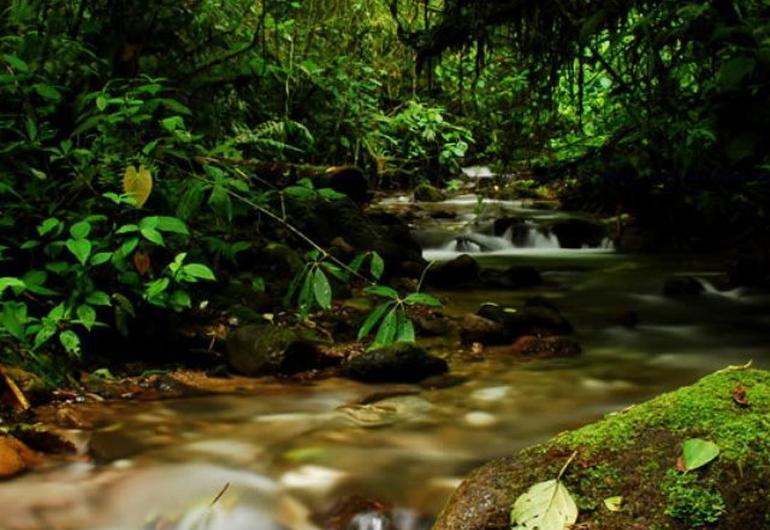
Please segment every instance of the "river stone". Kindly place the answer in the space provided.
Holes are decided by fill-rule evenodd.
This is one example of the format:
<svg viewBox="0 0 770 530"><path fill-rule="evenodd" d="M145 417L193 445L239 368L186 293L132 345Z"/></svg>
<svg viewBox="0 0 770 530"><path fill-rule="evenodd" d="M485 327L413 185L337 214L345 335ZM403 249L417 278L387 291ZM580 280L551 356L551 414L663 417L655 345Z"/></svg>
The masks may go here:
<svg viewBox="0 0 770 530"><path fill-rule="evenodd" d="M415 201L420 202L440 202L446 199L446 194L439 189L427 183L419 184L414 190L413 195Z"/></svg>
<svg viewBox="0 0 770 530"><path fill-rule="evenodd" d="M40 459L37 454L27 446L15 438L10 436L0 436L0 480L9 478L19 474L26 470Z"/></svg>
<svg viewBox="0 0 770 530"><path fill-rule="evenodd" d="M573 327L555 306L549 302L541 299L529 299L523 307L516 308L501 306L494 304L483 304L479 309L476 314L481 320L466 316L461 326L461 334L464 343L477 342L487 345L495 345L508 344L520 337L528 335L545 336L563 335L572 333ZM496 324L494 327L489 322Z"/></svg>
<svg viewBox="0 0 770 530"><path fill-rule="evenodd" d="M462 342L465 344L479 343L487 345L492 344L504 344L510 341L509 334L504 326L499 323L475 314L465 314L460 323L460 331Z"/></svg>
<svg viewBox="0 0 770 530"><path fill-rule="evenodd" d="M227 356L230 366L241 374L252 376L279 374L293 374L313 369L317 366L319 353L311 338L291 328L280 327L271 325L255 324L239 328L229 334L227 340Z"/></svg>
<svg viewBox="0 0 770 530"><path fill-rule="evenodd" d="M485 288L515 289L523 289L541 285L543 281L539 273L534 267L525 265L514 265L505 270L501 271L490 269L483 270L481 275L482 283Z"/></svg>
<svg viewBox="0 0 770 530"><path fill-rule="evenodd" d="M477 261L466 253L452 260L444 263L437 264L430 268L425 277L425 282L429 285L446 288L455 288L470 284L472 285L477 284L481 272L481 268Z"/></svg>
<svg viewBox="0 0 770 530"><path fill-rule="evenodd" d="M578 452L562 478L573 497L580 499L581 527L609 530L664 528L675 530L706 527L724 530L764 529L770 517L770 504L767 499L770 476L770 445L767 441L767 419L770 415L770 372L731 367L708 376L695 384L608 416L579 430L562 433L544 444L526 449L515 456L494 460L473 472L455 491L432 530L510 530L510 508L518 497L536 483L554 478L573 453ZM721 448L718 459L692 473L682 474L675 467L684 441L695 437L711 440ZM745 409L734 402L733 393L738 385L744 385L750 406ZM612 512L603 507L603 500L613 496L623 496L622 511ZM702 524L705 518L713 518L713 524Z"/></svg>
<svg viewBox="0 0 770 530"><path fill-rule="evenodd" d="M602 224L581 219L567 219L557 221L552 225L551 230L557 238L561 247L571 249L579 249L583 247L599 247L607 234L606 228Z"/></svg>
<svg viewBox="0 0 770 530"><path fill-rule="evenodd" d="M344 363L342 369L342 374L349 378L365 382L394 382L415 383L434 375L442 374L448 371L448 364L442 359L431 355L422 347L412 343L397 343L390 346L362 353L353 357Z"/></svg>
<svg viewBox="0 0 770 530"><path fill-rule="evenodd" d="M668 297L696 296L702 294L705 290L703 284L697 279L691 276L675 276L677 275L666 278L663 287L663 294Z"/></svg>
<svg viewBox="0 0 770 530"><path fill-rule="evenodd" d="M570 357L578 355L582 352L580 345L572 338L560 336L549 337L529 336L524 336L517 339L511 348L513 353L521 356L530 357L546 358L551 357Z"/></svg>

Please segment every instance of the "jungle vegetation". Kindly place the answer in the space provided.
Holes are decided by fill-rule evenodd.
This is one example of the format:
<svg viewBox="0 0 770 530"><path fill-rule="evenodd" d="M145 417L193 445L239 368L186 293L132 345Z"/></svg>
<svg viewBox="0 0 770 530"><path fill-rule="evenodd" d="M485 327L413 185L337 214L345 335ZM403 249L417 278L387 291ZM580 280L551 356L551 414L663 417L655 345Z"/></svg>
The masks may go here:
<svg viewBox="0 0 770 530"><path fill-rule="evenodd" d="M290 290L285 302L303 317L311 307L328 308L330 276L349 282L367 259L367 284L383 274L378 256L363 255L354 263L338 263L291 228L292 207L303 202L346 200L310 174L313 168L361 167L371 189L406 188L426 181L444 187L465 164L490 163L502 174L550 185L570 207L633 217L659 247L683 245L687 248L766 247L770 122L770 5L760 0L673 1L509 0L1 0L0 11L0 337L4 363L23 365L61 385L85 355L98 354L99 335L129 334L138 321L151 321L159 315L205 320L209 294L264 257L269 246L282 243L311 252L292 289L266 275L246 278L254 292ZM410 337L410 328L395 313L382 338ZM370 287L397 307L404 305L398 293ZM414 303L435 303L429 296L415 292Z"/></svg>

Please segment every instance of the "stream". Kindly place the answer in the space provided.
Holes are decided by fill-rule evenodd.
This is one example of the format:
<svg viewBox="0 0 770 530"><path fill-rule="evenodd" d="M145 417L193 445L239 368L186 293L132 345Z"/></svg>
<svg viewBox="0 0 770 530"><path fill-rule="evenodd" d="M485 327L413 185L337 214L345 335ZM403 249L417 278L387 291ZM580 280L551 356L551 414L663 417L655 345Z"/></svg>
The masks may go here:
<svg viewBox="0 0 770 530"><path fill-rule="evenodd" d="M724 266L719 256L665 255L643 256L617 253L607 241L594 248L563 249L545 227L552 220L569 214L518 201L479 201L470 194L440 203L414 205L401 196L384 200L376 207L398 213L415 209L428 214L416 218L414 228L427 260L446 260L468 252L486 267L507 267L513 264L535 265L545 280L541 287L519 291L479 290L435 293L448 301L447 312L458 315L476 310L481 303L516 304L533 295L552 299L574 325L584 354L574 358L523 362L508 358L475 359L441 338L425 342L446 359L460 383L436 389L412 385L367 385L341 379L289 384L270 380L257 387L222 395L151 402L112 402L82 406L95 429L71 434L98 455L95 461L60 464L0 484L0 530L137 530L141 529L256 530L305 530L326 528L313 514L328 513L347 498L371 499L386 507L393 524L363 512L350 530L426 530L463 476L481 463L543 441L557 433L597 419L605 414L686 384L713 370L751 360L759 367L770 367L770 297L761 292L716 289ZM661 295L662 282L673 273L697 276L707 290L696 298L671 299ZM507 216L526 217L524 232L492 235L491 221ZM629 328L617 322L631 310L638 316L638 325Z"/></svg>

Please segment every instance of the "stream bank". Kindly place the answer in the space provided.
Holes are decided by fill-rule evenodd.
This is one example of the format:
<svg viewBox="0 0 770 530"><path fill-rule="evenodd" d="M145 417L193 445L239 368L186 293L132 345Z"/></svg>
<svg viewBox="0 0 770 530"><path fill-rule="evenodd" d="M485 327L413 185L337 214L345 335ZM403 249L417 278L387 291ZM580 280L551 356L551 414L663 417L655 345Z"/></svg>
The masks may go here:
<svg viewBox="0 0 770 530"><path fill-rule="evenodd" d="M479 270L506 271L513 267L532 267L541 279L525 288L505 289L492 284L463 286L449 281L430 290L445 301L445 315L459 322L491 302L503 310L523 308L534 299L554 305L575 330L570 336L583 351L578 355L526 361L473 340L461 344L458 334L423 336L420 343L449 364L449 376L413 383L369 384L340 379L262 377L247 385L240 379L222 380L219 395L184 396L162 401L114 400L79 404L77 395L69 398L67 418L51 419L75 444L84 461L53 462L32 473L0 485L0 506L7 529L63 529L189 527L205 515L201 528L213 530L335 528L332 523L359 517L359 529L380 516L398 530L427 529L466 473L487 461L545 441L558 432L584 425L607 413L683 385L727 364L742 364L753 358L758 366L767 366L770 301L763 290L741 289L720 290L726 266L721 256L622 254L605 245L563 249L545 229L555 221L574 217L527 201L484 201L462 196L431 204L414 204L407 198L392 197L374 207L409 222L425 259L451 260L469 254ZM669 277L694 277L704 288L699 294L669 297L662 290ZM515 241L494 233L495 220L521 217L528 233ZM461 247L479 236L491 239L498 248ZM204 509L229 482L229 487L210 514Z"/></svg>

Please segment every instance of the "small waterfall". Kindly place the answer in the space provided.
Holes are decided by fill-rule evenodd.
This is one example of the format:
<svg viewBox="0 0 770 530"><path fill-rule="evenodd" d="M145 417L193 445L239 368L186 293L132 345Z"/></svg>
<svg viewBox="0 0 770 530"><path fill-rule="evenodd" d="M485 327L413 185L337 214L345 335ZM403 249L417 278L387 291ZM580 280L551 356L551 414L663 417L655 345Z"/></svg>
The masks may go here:
<svg viewBox="0 0 770 530"><path fill-rule="evenodd" d="M557 238L552 234L541 231L533 221L526 221L525 225L511 225L505 231L502 238L512 243L514 248L556 249L560 248Z"/></svg>

